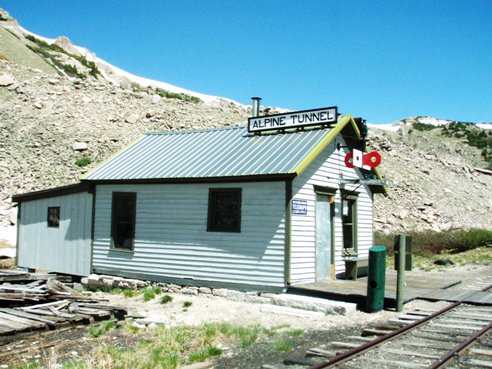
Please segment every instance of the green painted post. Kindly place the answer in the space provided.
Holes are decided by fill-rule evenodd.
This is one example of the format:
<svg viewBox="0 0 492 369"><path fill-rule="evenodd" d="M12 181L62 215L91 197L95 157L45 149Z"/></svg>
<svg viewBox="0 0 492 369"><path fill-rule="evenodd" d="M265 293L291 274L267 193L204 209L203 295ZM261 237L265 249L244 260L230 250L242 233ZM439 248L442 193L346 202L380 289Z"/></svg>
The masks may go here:
<svg viewBox="0 0 492 369"><path fill-rule="evenodd" d="M403 235L398 235L398 249L397 272L397 280L396 303L396 311L401 312L403 308L404 290L403 292L404 286L405 262L406 241L406 237Z"/></svg>
<svg viewBox="0 0 492 369"><path fill-rule="evenodd" d="M367 292L366 312L370 313L381 311L384 307L385 280L386 254L386 250L385 246L374 246L369 249L369 254Z"/></svg>

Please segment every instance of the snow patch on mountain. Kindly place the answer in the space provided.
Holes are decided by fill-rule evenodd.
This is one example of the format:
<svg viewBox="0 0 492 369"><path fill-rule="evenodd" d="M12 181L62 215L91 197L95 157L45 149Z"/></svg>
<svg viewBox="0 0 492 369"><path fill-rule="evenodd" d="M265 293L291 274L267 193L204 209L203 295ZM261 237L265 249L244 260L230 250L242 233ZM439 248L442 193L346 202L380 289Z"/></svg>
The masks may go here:
<svg viewBox="0 0 492 369"><path fill-rule="evenodd" d="M200 93L182 88L168 83L154 80L138 76L123 70L96 56L95 53L84 47L74 45L66 36L61 36L55 39L44 37L29 31L18 25L19 29L25 34L30 35L49 44L56 44L64 49L68 52L80 55L86 59L95 63L104 79L114 84L119 86L125 83L132 82L144 87L148 87L159 88L172 93L191 95L197 97L206 103L219 105L225 103L232 103L238 105L242 104L227 98Z"/></svg>

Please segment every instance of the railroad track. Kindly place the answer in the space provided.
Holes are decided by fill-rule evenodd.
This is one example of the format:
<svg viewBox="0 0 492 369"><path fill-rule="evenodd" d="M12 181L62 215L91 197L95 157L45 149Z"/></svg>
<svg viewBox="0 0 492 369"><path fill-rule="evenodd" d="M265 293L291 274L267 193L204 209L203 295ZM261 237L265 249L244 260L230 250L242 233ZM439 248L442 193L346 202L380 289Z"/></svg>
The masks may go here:
<svg viewBox="0 0 492 369"><path fill-rule="evenodd" d="M364 331L360 336L347 337L351 342L331 342L328 348L315 348L308 351L305 357L313 364L307 365L301 361L289 367L295 369L301 368L318 369L330 368L357 369L383 369L406 368L412 369L425 368L447 368L458 369L492 368L492 306L488 305L481 306L466 304L461 301L449 305L438 311L419 309L400 315L398 318ZM490 283L486 286L480 288L480 292L492 290ZM465 299L476 293L476 290L466 296Z"/></svg>
<svg viewBox="0 0 492 369"><path fill-rule="evenodd" d="M354 344L345 344L345 348L352 348L318 364L311 367L311 369L331 368L379 368L440 368L446 366L450 368L492 368L492 306L479 307L457 303L437 312L422 310L417 310L400 316L398 320L390 321L387 327L382 326L364 331L362 337L352 337L352 339L364 340L364 336L371 334L380 336L360 345ZM320 356L329 355L329 352L314 349L308 352L308 356ZM402 327L388 333L384 328L388 329L395 325L402 325ZM333 347L344 348L344 342L333 342Z"/></svg>

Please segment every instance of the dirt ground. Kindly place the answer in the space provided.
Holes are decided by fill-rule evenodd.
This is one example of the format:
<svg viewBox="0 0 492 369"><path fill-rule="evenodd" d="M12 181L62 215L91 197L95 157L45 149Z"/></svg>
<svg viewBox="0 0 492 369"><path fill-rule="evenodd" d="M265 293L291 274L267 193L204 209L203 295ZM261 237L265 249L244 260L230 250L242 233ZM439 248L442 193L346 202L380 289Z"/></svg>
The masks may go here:
<svg viewBox="0 0 492 369"><path fill-rule="evenodd" d="M289 357L302 358L308 349L317 347L324 348L332 341L343 341L345 336L360 335L364 327L370 327L377 323L385 323L401 314L391 310L385 310L370 314L360 311L349 312L345 315L326 315L314 317L286 315L262 311L263 304L232 301L225 298L208 295L195 296L178 293L170 294L172 301L165 304L159 302L161 295L145 303L141 294L134 297L125 297L121 294L116 295L100 292L92 294L107 299L109 304L125 306L129 311L131 320L141 327L144 335L146 330L151 329L156 324L163 324L170 327L184 325L199 325L212 322L226 322L234 325L245 326L257 324L267 328L282 326L303 330L305 334L291 339L293 348L289 353L274 351L267 339L262 339L247 349L225 344L224 354L215 361L215 369L224 369L237 368L246 369L261 368L262 364L273 364L282 369L284 358ZM137 343L131 340L139 340L141 336L128 337L123 328L114 330L102 338L92 338L87 333L87 327L67 329L50 332L50 338L34 336L34 342L42 343L42 347L36 348L32 337L23 339L30 349L16 356L16 360L0 359L0 368L12 368L20 363L48 357L55 352L59 361L90 356L91 349L104 342L121 347L127 347ZM447 267L435 272L422 272L429 276L435 273L461 279L462 283L454 288L475 285L486 277L492 275L492 266L483 266L472 265L464 267ZM447 302L431 302L416 300L404 305L404 312L417 308L438 309L444 306ZM2 349L14 352L23 346L20 344L10 344Z"/></svg>
<svg viewBox="0 0 492 369"><path fill-rule="evenodd" d="M320 330L336 328L342 328L360 324L370 324L371 322L391 319L399 315L395 311L385 310L371 314L360 311L349 312L345 315L326 315L322 317L296 317L279 314L274 314L262 311L262 304L233 301L223 298L204 295L193 296L181 294L172 294L173 302L166 304L159 303L159 297L146 303L141 296L133 298L127 298L122 295L110 295L97 293L109 299L111 304L127 306L131 315L144 318L145 323L163 323L170 326L183 325L198 325L208 322L226 322L239 325L259 324L266 327L288 324L293 328L298 328L308 330ZM414 272L414 277L418 277L419 273L426 276L439 275L442 279L442 275L449 275L450 279L461 279L461 283L453 288L461 288L466 285L474 284L476 280L486 276L492 275L492 266L485 266L472 265L461 267L449 267L443 268L439 271L427 272ZM422 305L431 306L441 304L416 300L404 305L404 310L410 310ZM182 307L185 301L192 302L191 306L184 311Z"/></svg>

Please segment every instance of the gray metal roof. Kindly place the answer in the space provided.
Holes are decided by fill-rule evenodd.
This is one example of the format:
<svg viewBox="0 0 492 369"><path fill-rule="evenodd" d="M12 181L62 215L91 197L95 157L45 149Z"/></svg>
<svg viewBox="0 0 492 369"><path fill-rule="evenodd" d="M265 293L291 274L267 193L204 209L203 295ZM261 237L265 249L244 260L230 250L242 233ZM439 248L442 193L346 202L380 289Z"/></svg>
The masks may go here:
<svg viewBox="0 0 492 369"><path fill-rule="evenodd" d="M203 130L184 132L148 133L136 142L86 175L85 180L105 181L120 180L185 179L287 174L296 173L296 169L300 164L323 140L334 128L314 129L296 132L255 135L249 133L245 127Z"/></svg>

